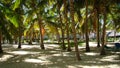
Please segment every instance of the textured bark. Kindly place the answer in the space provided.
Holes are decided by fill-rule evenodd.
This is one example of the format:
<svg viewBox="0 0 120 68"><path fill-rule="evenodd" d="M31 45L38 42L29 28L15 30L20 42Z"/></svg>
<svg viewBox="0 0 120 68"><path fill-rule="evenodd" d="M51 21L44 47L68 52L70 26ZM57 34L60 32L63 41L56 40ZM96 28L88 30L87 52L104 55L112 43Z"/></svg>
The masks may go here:
<svg viewBox="0 0 120 68"><path fill-rule="evenodd" d="M19 37L18 42L18 47L20 50L21 46L21 36L22 38L21 31L21 26L19 22L19 29L18 27L19 31L19 35L18 39Z"/></svg>
<svg viewBox="0 0 120 68"><path fill-rule="evenodd" d="M88 4L87 0L85 0L86 4L86 19L85 26L85 30L86 42L86 52L90 52L89 42L88 29L88 18L87 20L88 12Z"/></svg>
<svg viewBox="0 0 120 68"><path fill-rule="evenodd" d="M72 28L74 39L74 44L75 42L74 46L75 44L75 49L77 60L81 60L80 54L79 53L78 44L76 36L75 24L74 17L74 3L73 5L74 1L75 0L70 0L70 13L72 21Z"/></svg>
<svg viewBox="0 0 120 68"><path fill-rule="evenodd" d="M56 37L58 41L58 45L59 44L61 40L60 41L60 36L57 26L56 29Z"/></svg>
<svg viewBox="0 0 120 68"><path fill-rule="evenodd" d="M99 18L98 17L99 17L97 13L97 16L98 20L97 25L97 47L100 47L100 38L99 27L100 26L99 23Z"/></svg>
<svg viewBox="0 0 120 68"><path fill-rule="evenodd" d="M0 32L0 53L3 53L2 46L2 42L1 44L2 39L1 41L2 35L1 30Z"/></svg>
<svg viewBox="0 0 120 68"><path fill-rule="evenodd" d="M98 4L99 0L94 0L94 10L96 23L97 29L96 27L97 39L97 47L100 47L100 39L99 26L100 28L99 21L99 2Z"/></svg>
<svg viewBox="0 0 120 68"><path fill-rule="evenodd" d="M97 29L97 47L100 47L100 39L99 26L100 26L99 23L99 15L97 10L95 10L96 19Z"/></svg>
<svg viewBox="0 0 120 68"><path fill-rule="evenodd" d="M102 36L102 44L101 51L100 55L106 55L105 49L104 48L106 40L105 36L106 38L105 34L106 36L106 14L105 3L104 5L103 11L104 9L103 13L104 17L103 29Z"/></svg>
<svg viewBox="0 0 120 68"><path fill-rule="evenodd" d="M62 49L65 50L66 50L66 47L64 41L64 32L63 25L61 24L63 24L62 20L62 16L60 12L60 4L58 2L58 11L60 20L61 26L62 39Z"/></svg>
<svg viewBox="0 0 120 68"><path fill-rule="evenodd" d="M67 51L71 51L70 41L68 40L70 39L69 36L69 24L67 20L68 20L67 13L67 5L66 0L62 0L64 1L64 9L65 7L64 14L65 20L67 32L67 42L68 46Z"/></svg>
<svg viewBox="0 0 120 68"><path fill-rule="evenodd" d="M40 16L38 17L39 19L37 20L39 20L38 24L39 24L40 36L40 45L41 49L45 50L43 49L45 49L43 41L43 37L42 28L43 28Z"/></svg>

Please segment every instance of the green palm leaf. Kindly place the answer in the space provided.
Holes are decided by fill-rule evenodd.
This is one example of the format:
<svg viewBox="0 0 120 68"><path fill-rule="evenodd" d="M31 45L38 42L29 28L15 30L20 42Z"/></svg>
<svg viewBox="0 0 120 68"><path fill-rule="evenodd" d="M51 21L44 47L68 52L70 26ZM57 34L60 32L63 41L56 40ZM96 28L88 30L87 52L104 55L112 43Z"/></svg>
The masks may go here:
<svg viewBox="0 0 120 68"><path fill-rule="evenodd" d="M13 10L14 10L19 7L21 0L16 0L14 4Z"/></svg>
<svg viewBox="0 0 120 68"><path fill-rule="evenodd" d="M19 15L15 14L15 12L4 6L0 6L0 9L3 11L0 13L3 13L6 19L10 21L15 27L18 27L18 23L19 19L18 21L18 16Z"/></svg>

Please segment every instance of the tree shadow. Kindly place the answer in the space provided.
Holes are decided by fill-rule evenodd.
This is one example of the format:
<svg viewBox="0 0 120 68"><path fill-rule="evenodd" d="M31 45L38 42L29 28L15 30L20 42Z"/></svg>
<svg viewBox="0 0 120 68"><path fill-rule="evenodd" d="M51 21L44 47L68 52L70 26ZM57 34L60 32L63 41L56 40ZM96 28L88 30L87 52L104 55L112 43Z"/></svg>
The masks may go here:
<svg viewBox="0 0 120 68"><path fill-rule="evenodd" d="M1 66L0 68L10 68L8 67L13 68L77 68L92 67L96 67L94 68L101 67L112 68L111 65L115 66L115 68L118 68L120 63L120 54L119 52L115 52L109 51L106 56L100 56L99 53L99 48L98 50L95 48L90 49L93 51L89 52L84 52L84 48L80 49L81 56L82 60L81 61L77 61L75 54L75 53L74 49L72 52L63 51L57 47L54 48L54 46L49 47L45 50L41 50L41 49L35 46L31 46L29 49L26 45L26 48L20 49L16 49L12 47L9 47L7 50L7 47L5 47L5 51L6 49L7 51L4 52L6 53L0 54L0 66Z"/></svg>

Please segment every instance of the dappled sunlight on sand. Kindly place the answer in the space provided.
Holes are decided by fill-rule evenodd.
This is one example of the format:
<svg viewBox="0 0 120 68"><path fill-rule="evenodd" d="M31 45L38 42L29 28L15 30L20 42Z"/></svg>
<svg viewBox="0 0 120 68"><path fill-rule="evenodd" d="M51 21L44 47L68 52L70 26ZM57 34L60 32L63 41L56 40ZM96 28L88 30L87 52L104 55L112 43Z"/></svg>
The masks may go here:
<svg viewBox="0 0 120 68"><path fill-rule="evenodd" d="M42 56L38 57L38 59L45 60L47 60L47 58L51 57L49 56Z"/></svg>
<svg viewBox="0 0 120 68"><path fill-rule="evenodd" d="M61 56L61 54L53 54L53 56Z"/></svg>
<svg viewBox="0 0 120 68"><path fill-rule="evenodd" d="M8 45L10 46L5 45L3 48L5 53L1 54L0 55L0 68L10 68L8 67L13 68L119 68L120 56L119 57L120 53L120 52L118 52L108 53L108 54L104 56L100 56L99 50L96 50L96 44L92 43L90 43L90 44L95 47L93 47L91 48L91 52L84 52L85 50L85 46L81 46L79 47L80 53L82 59L81 61L77 61L76 58L74 48L73 51L69 52L60 49L59 45L55 44L45 44L45 50L42 50L40 47L40 45L22 45L22 48L21 49L17 49L17 46L19 45Z"/></svg>
<svg viewBox="0 0 120 68"><path fill-rule="evenodd" d="M86 55L95 56L100 54L98 53L91 52L87 53L83 53Z"/></svg>
<svg viewBox="0 0 120 68"><path fill-rule="evenodd" d="M79 68L76 66L68 65L67 68ZM78 67L81 68L83 67Z"/></svg>
<svg viewBox="0 0 120 68"><path fill-rule="evenodd" d="M40 45L22 45L22 49L26 49L39 48L40 50ZM56 44L44 44L45 48L48 49L58 48L60 46ZM11 46L15 47L13 48L17 48L19 46L15 44Z"/></svg>
<svg viewBox="0 0 120 68"><path fill-rule="evenodd" d="M0 57L0 62L5 61L6 61L12 57L14 56L12 55L2 55L4 56Z"/></svg>
<svg viewBox="0 0 120 68"><path fill-rule="evenodd" d="M42 60L38 59L25 59L24 62L35 63L48 63L49 61Z"/></svg>
<svg viewBox="0 0 120 68"><path fill-rule="evenodd" d="M100 66L93 65L89 66L84 66L80 65L72 68L119 68L119 65L113 64L112 65ZM71 68L70 66L69 68Z"/></svg>
<svg viewBox="0 0 120 68"><path fill-rule="evenodd" d="M104 61L115 62L120 62L120 60L116 58L120 58L119 57L118 55L109 55L111 56L102 57L104 58L100 59L100 61Z"/></svg>
<svg viewBox="0 0 120 68"><path fill-rule="evenodd" d="M13 52L8 52L8 53L16 55L21 55L34 54L38 54L40 52L36 52L24 51L11 51Z"/></svg>
<svg viewBox="0 0 120 68"><path fill-rule="evenodd" d="M73 65L68 65L67 68L120 68L119 65L115 64L110 64L112 65L99 65L101 66L93 65L77 65L71 66Z"/></svg>
<svg viewBox="0 0 120 68"><path fill-rule="evenodd" d="M40 48L40 46L38 45L22 45L22 49L29 49L36 48ZM17 48L19 46L17 45L13 45L14 48Z"/></svg>
<svg viewBox="0 0 120 68"><path fill-rule="evenodd" d="M47 59L51 57L52 56L40 56L36 58L26 58L25 57L24 62L32 63L36 63L47 64L51 64L52 62Z"/></svg>

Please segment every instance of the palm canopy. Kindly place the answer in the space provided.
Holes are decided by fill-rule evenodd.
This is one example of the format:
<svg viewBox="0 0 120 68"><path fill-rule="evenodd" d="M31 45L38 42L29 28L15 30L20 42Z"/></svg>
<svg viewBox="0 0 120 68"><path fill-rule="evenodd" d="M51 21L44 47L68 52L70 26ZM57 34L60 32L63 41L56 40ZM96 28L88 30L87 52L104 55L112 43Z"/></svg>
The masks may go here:
<svg viewBox="0 0 120 68"><path fill-rule="evenodd" d="M60 4L61 12L63 13L64 9L63 0L59 0L58 2L55 0L33 0L35 1L27 0L6 0L8 1L1 0L0 3L1 14L5 15L1 17L5 17L6 21L10 23L15 27L13 28L18 28L18 27L20 20L19 22L20 18L22 23L23 20L23 24L21 26L25 27L25 28L30 25L31 26L32 26L31 23L34 23L37 17L37 14L40 14L43 20L47 22L43 23L46 25L45 23L51 24L51 25L55 26L59 25L59 21L56 21L59 19L57 15L58 14L57 7L56 7L58 3ZM119 0L114 0L116 1L110 0L106 0L106 9L108 14L108 24L110 24L110 21L109 20L112 19L111 21L115 22L114 25L118 27L115 29L119 29L120 25L119 27L119 12L120 8L119 3L120 5ZM83 26L84 26L85 15L84 11L85 5L85 1L83 0L76 0L74 1L75 11L75 16L76 28L78 31L78 33L80 29L81 31L79 32L85 33L83 32L82 32L84 28ZM91 21L93 21L91 17L92 17L94 10L94 8L98 9L100 15L102 11L102 3L105 1L101 0L88 0L88 4L89 14L90 15L92 16L89 16L89 22L90 22L92 23L88 25L91 26L93 26L93 29L95 29L94 25L91 24L95 24ZM70 21L69 14L70 9L69 6L69 0L67 1L67 5L68 17Z"/></svg>

